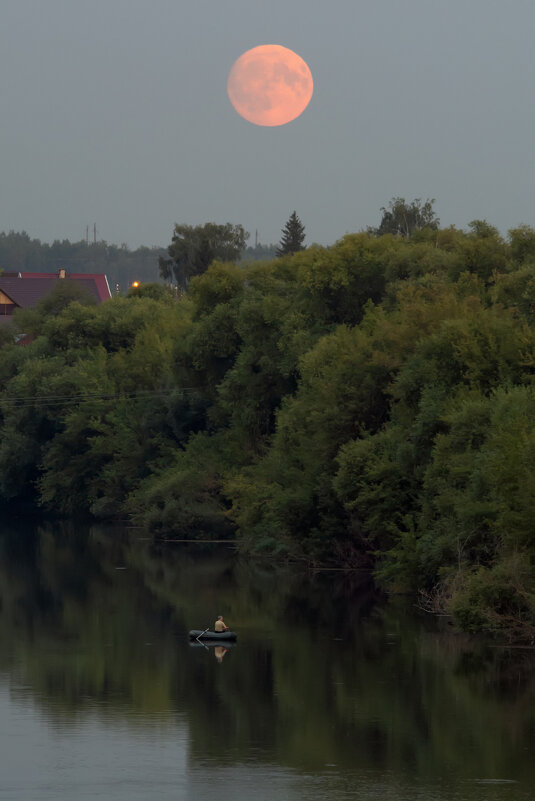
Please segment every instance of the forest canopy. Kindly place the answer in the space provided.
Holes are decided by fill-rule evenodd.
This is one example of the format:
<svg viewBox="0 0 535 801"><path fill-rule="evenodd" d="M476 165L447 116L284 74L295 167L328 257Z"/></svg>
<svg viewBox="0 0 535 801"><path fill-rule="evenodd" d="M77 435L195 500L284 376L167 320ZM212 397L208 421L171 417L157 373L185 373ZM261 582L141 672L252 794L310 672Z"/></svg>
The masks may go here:
<svg viewBox="0 0 535 801"><path fill-rule="evenodd" d="M465 630L503 631L511 638L526 639L535 636L535 542L532 534L535 511L535 230L521 224L504 238L485 221L473 221L467 231L439 227L430 209L431 225L411 229L410 236L375 231L348 235L331 247L313 246L268 262L213 261L204 273L190 278L187 293L147 285L96 307L73 301L51 314L40 308L31 318L33 342L22 348L3 335L0 365L0 497L3 503L29 503L61 516L83 512L102 518L127 518L158 536L238 535L241 551L371 571L382 589L414 593L427 610L450 613Z"/></svg>

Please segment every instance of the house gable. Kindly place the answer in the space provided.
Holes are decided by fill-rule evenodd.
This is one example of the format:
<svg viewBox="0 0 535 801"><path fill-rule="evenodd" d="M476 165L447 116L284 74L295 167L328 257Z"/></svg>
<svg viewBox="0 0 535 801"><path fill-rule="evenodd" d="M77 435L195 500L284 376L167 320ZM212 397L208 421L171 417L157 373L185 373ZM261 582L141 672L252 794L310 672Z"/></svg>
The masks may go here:
<svg viewBox="0 0 535 801"><path fill-rule="evenodd" d="M14 304L14 301L0 289L0 304Z"/></svg>
<svg viewBox="0 0 535 801"><path fill-rule="evenodd" d="M18 304L6 293L0 288L0 316L10 316L15 308L18 308Z"/></svg>
<svg viewBox="0 0 535 801"><path fill-rule="evenodd" d="M0 293L7 298L7 303L0 299L0 314L11 314L15 307L34 308L40 300L47 296L60 281L73 281L82 286L100 303L112 297L106 276L102 274L83 274L79 273L67 274L63 268L57 273L5 273L0 276Z"/></svg>

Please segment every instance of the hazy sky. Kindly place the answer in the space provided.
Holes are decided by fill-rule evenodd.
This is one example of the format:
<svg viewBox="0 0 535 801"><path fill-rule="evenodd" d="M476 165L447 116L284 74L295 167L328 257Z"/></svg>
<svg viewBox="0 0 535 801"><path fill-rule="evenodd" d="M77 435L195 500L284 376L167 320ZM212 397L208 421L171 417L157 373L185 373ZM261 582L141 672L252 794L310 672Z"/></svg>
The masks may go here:
<svg viewBox="0 0 535 801"><path fill-rule="evenodd" d="M442 224L464 226L473 218L485 218L503 231L521 222L535 225L535 46L535 0L209 0L2 0L0 21L1 153L0 230L23 230L43 240L84 238L86 225L97 224L98 237L114 243L168 245L175 222L198 224L208 221L240 223L263 243L278 242L281 228L294 208L306 226L307 242L329 243L380 220L380 208L393 196L434 198ZM280 128L259 127L245 121L233 110L226 93L227 76L234 61L245 50L269 42L293 49L309 64L315 83L314 97L300 118Z"/></svg>

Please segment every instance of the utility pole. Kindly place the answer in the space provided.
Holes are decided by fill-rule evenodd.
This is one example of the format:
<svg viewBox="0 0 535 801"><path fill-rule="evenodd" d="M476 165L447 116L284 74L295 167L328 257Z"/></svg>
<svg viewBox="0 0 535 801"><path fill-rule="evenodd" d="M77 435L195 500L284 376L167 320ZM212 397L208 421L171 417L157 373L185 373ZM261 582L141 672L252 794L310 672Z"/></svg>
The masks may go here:
<svg viewBox="0 0 535 801"><path fill-rule="evenodd" d="M86 225L86 245L88 245L89 241L89 225Z"/></svg>
<svg viewBox="0 0 535 801"><path fill-rule="evenodd" d="M93 230L93 234L94 244L96 244L97 240L97 234L96 223L94 223Z"/></svg>

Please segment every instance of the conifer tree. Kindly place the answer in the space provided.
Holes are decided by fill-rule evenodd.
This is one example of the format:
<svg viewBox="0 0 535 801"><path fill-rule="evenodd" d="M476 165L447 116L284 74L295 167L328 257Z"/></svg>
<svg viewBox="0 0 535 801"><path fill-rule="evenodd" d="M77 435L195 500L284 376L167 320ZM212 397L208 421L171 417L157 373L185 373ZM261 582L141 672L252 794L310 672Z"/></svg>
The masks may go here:
<svg viewBox="0 0 535 801"><path fill-rule="evenodd" d="M287 254L297 252L304 249L303 243L305 236L305 228L294 210L282 230L282 237L276 252L277 258Z"/></svg>

